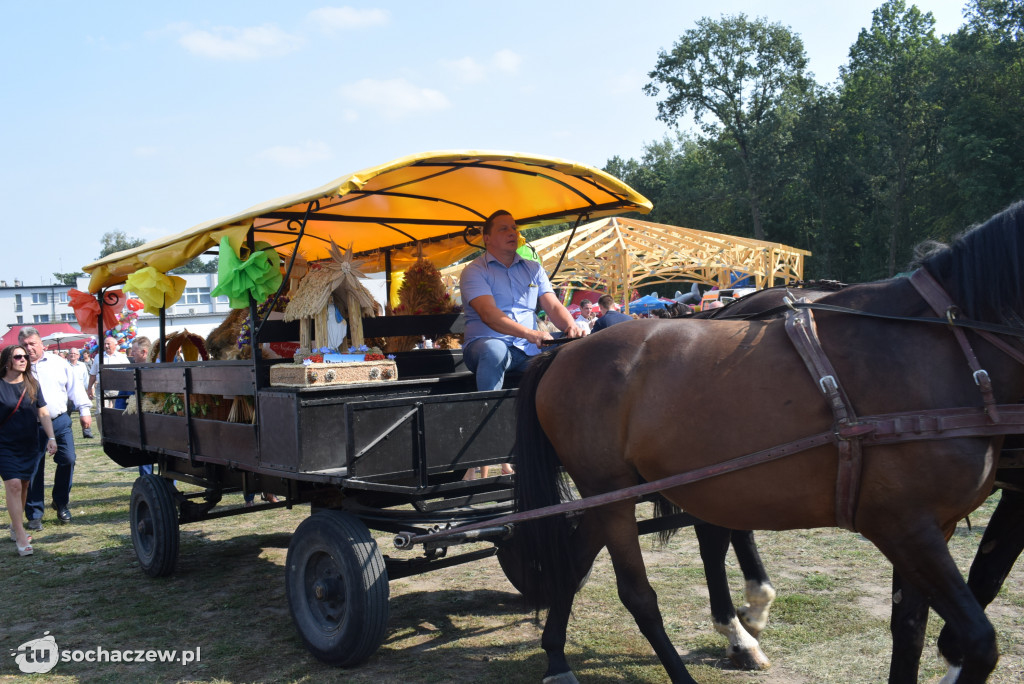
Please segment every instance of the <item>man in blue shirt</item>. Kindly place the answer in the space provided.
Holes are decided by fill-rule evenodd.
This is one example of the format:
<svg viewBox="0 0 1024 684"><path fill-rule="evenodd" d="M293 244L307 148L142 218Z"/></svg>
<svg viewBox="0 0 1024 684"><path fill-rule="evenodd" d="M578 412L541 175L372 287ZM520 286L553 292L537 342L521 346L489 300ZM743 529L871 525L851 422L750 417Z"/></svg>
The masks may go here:
<svg viewBox="0 0 1024 684"><path fill-rule="evenodd" d="M547 314L549 320L568 337L576 338L583 334L568 311L558 300L540 263L522 258L516 251L519 245L519 231L514 219L508 211L500 210L489 216L482 227L485 252L464 268L461 276L460 287L466 318L464 357L467 367L476 373L477 389L481 391L501 389L506 371L520 371L525 369L531 356L539 353L539 344L552 338L548 332L537 330L535 313L539 305Z"/></svg>
<svg viewBox="0 0 1024 684"><path fill-rule="evenodd" d="M634 320L631 316L619 312L613 298L609 295L605 294L600 297L598 301L598 307L601 314L593 326L592 332L597 332L618 323Z"/></svg>

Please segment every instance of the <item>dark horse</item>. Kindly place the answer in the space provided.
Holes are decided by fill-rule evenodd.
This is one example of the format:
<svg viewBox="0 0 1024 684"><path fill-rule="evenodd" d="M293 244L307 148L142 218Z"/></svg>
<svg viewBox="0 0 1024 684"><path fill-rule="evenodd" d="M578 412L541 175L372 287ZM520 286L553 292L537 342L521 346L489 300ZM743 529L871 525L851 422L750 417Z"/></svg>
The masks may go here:
<svg viewBox="0 0 1024 684"><path fill-rule="evenodd" d="M998 658L994 631L950 556L945 543L957 524L991 492L1002 436L994 430L942 433L936 410L986 420L976 378L949 326L907 319L936 319L936 314L907 278L851 286L818 302L873 313L871 317L833 311L817 312L818 334L839 382L863 426L903 425L890 414L915 416L919 430L890 438L866 439L854 482L836 475L850 470L836 441L816 445L736 471L720 465L729 460L835 433L838 419L821 395L830 386L812 375L788 337L783 320L745 321L650 320L621 325L537 357L519 388L516 495L521 512L559 501L562 465L583 497L592 497L704 468L718 475L664 489L661 495L701 519L729 529L786 529L836 526L841 520L874 543L893 564L904 590L921 595L949 625L963 654L959 684L983 683ZM524 567L538 569L547 586L550 609L541 642L550 660L546 677L572 679L564 653L565 633L576 587L602 547L609 548L620 596L674 682L693 682L666 634L638 544L634 501L628 498L585 510L573 535L560 516L522 527ZM928 258L922 266L945 290L967 320L1019 327L1024 319L1024 205L1017 204L961 237L951 247ZM992 400L1002 408L1024 398L1024 366L1003 350L971 333L974 351L992 381ZM710 386L730 388L730 407L726 417L707 395ZM837 493L837 477L855 494L851 497ZM589 381L584 389L574 381L586 371ZM586 429L572 417L589 415Z"/></svg>
<svg viewBox="0 0 1024 684"><path fill-rule="evenodd" d="M968 574L968 587L983 608L994 600L1015 563L1024 550L1024 471L1020 455L1024 445L1024 436L1010 435L1004 442L1002 456L1013 463L1011 467L999 468L996 473L996 486L1001 489L1000 499L986 527ZM893 655L891 671L898 679L912 680L917 677L928 617L928 605L924 597L916 593L905 591L899 576L894 574L893 592L894 596L891 626L893 637ZM950 671L941 683L954 682L963 662L963 652L949 624L943 627L938 640L938 650L950 667Z"/></svg>

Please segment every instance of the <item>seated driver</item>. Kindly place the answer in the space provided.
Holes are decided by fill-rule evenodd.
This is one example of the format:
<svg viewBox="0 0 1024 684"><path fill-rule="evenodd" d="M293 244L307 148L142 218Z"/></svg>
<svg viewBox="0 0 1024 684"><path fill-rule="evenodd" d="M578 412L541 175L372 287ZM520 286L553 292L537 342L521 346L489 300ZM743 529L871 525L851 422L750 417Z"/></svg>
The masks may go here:
<svg viewBox="0 0 1024 684"><path fill-rule="evenodd" d="M552 339L551 333L536 329L536 309L542 308L551 322L568 337L575 338L584 334L558 299L540 263L526 259L517 253L519 233L515 220L508 211L499 210L487 218L483 226L484 253L467 265L461 275L460 288L466 316L465 339L463 353L466 366L476 374L477 389L481 391L501 389L506 371L524 371L531 356L538 354L543 341Z"/></svg>

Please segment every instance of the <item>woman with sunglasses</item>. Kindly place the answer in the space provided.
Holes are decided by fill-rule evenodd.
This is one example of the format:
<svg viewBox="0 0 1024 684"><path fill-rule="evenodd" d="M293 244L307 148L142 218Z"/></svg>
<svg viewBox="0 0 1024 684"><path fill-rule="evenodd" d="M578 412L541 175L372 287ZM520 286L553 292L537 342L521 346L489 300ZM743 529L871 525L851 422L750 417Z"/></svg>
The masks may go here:
<svg viewBox="0 0 1024 684"><path fill-rule="evenodd" d="M40 423L49 438L46 448L48 454L56 453L57 446L49 413L37 382L31 371L26 347L12 344L0 351L0 369L3 380L0 384L0 476L3 480L7 507L11 522L11 539L16 543L18 555L25 556L33 554L31 539L24 529L23 516L31 477L41 456L38 450L38 427Z"/></svg>

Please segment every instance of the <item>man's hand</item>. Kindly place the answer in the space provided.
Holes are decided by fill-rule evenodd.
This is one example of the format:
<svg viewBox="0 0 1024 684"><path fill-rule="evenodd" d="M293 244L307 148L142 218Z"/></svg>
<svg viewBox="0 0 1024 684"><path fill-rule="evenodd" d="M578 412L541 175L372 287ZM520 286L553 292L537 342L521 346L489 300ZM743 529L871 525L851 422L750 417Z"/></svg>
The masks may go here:
<svg viewBox="0 0 1024 684"><path fill-rule="evenodd" d="M583 337L585 333L583 329L574 323L567 328L564 333L566 337L572 339L576 338Z"/></svg>
<svg viewBox="0 0 1024 684"><path fill-rule="evenodd" d="M80 424L83 429L91 429L92 420L91 416L80 416Z"/></svg>

